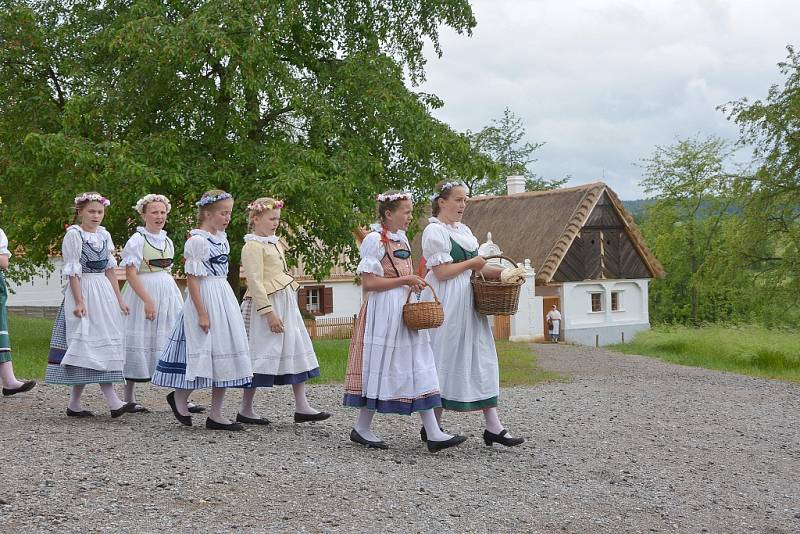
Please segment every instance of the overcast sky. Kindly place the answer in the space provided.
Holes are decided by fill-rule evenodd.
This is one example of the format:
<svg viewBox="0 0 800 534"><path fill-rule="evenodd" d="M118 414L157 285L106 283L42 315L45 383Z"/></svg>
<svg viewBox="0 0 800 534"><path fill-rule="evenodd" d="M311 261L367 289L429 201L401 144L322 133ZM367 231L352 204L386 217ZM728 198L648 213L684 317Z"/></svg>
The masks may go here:
<svg viewBox="0 0 800 534"><path fill-rule="evenodd" d="M416 89L437 94L446 104L434 114L459 131L480 129L502 115L505 106L523 119L530 141L546 141L533 170L547 178L571 176L570 185L604 179L624 199L642 198L640 169L633 164L652 153L654 145L669 145L677 138L711 133L735 141L738 131L715 107L740 97L764 98L771 83L782 81L776 64L786 58L786 44L800 45L800 0L472 0L477 25L471 38L445 29L440 37L445 56L439 58L429 49L426 82Z"/></svg>

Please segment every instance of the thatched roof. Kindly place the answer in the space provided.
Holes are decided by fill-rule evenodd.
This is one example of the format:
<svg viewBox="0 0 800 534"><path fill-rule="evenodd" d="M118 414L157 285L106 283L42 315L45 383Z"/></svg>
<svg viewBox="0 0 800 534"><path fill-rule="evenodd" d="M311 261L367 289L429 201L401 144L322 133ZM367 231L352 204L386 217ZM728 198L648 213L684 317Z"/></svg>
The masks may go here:
<svg viewBox="0 0 800 534"><path fill-rule="evenodd" d="M641 233L615 193L603 181L585 185L548 191L518 193L513 195L476 197L469 200L462 221L469 226L480 242L484 242L489 231L504 254L519 262L529 258L536 271L536 283L547 283L551 282L570 246L588 219L599 199L606 193L624 226L624 230L653 277L664 276L663 268L648 248Z"/></svg>

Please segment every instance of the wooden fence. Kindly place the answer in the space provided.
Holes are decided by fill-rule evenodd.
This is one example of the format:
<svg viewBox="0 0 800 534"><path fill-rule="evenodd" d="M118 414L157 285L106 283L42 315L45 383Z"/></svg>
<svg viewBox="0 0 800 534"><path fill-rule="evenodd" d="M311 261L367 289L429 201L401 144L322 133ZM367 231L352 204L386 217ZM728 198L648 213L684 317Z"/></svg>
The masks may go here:
<svg viewBox="0 0 800 534"><path fill-rule="evenodd" d="M312 340L319 339L351 339L356 317L355 315L351 317L324 318L313 320L309 319L304 322Z"/></svg>

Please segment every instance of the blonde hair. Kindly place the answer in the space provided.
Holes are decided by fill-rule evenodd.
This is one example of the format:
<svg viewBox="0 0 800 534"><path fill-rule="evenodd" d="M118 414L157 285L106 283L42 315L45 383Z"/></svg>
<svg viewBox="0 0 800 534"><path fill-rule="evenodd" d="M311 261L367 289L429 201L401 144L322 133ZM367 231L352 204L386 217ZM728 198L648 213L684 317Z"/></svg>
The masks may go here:
<svg viewBox="0 0 800 534"><path fill-rule="evenodd" d="M394 198L396 199L387 198L384 200L377 200L377 206L378 218L381 223L385 223L385 215L386 211L393 212L399 208L401 202L405 200L411 200L408 198ZM388 197L404 194L404 192L397 190L389 190L378 196Z"/></svg>
<svg viewBox="0 0 800 534"><path fill-rule="evenodd" d="M197 223L198 225L202 224L208 213L215 211L215 206L218 201L233 197L228 194L228 193L220 189L212 189L203 193L197 207ZM221 196L222 194L226 198L211 201L207 203L203 203L204 200Z"/></svg>
<svg viewBox="0 0 800 534"><path fill-rule="evenodd" d="M249 230L252 231L254 227L255 219L264 213L265 211L277 209L282 209L284 202L270 197L261 197L251 202L247 207L248 213L247 221Z"/></svg>

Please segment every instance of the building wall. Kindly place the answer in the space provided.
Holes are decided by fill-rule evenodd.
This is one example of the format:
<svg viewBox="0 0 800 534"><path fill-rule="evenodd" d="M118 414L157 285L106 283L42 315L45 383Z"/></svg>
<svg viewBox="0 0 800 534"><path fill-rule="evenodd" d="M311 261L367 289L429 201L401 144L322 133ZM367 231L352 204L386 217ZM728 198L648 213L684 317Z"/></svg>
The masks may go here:
<svg viewBox="0 0 800 534"><path fill-rule="evenodd" d="M564 282L561 289L561 296L564 337L567 341L587 345L604 345L621 342L624 334L625 341L630 341L638 331L649 329L648 294L649 279L628 279L624 280L595 280L580 282ZM591 298L592 293L600 294L601 311L592 311ZM619 310L612 310L612 292L619 292Z"/></svg>
<svg viewBox="0 0 800 534"><path fill-rule="evenodd" d="M52 258L51 263L55 269L50 273L38 274L30 281L18 284L8 279L9 293L8 306L60 306L63 298L63 289L66 283L62 275L63 262L61 258Z"/></svg>
<svg viewBox="0 0 800 534"><path fill-rule="evenodd" d="M362 289L360 285L356 285L352 279L345 281L326 281L321 284L312 283L307 285L322 285L333 288L333 312L329 314L318 316L317 319L335 318L342 317L351 317L358 314L362 301Z"/></svg>

